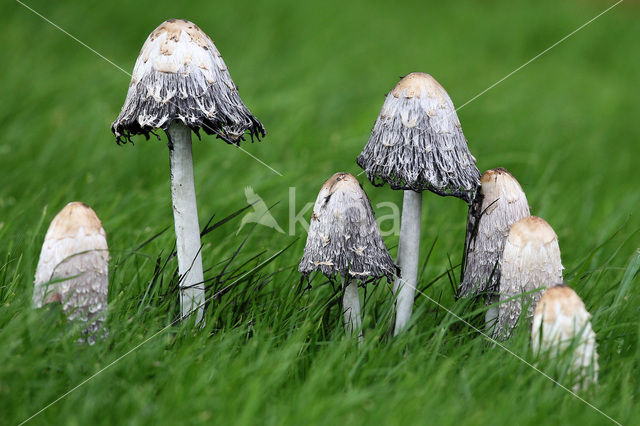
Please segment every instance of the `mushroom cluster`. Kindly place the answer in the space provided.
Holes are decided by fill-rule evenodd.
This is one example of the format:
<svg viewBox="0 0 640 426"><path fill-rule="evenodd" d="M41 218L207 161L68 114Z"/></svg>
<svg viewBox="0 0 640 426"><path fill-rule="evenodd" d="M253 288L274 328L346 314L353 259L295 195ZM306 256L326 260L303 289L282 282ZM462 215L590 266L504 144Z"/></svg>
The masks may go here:
<svg viewBox="0 0 640 426"><path fill-rule="evenodd" d="M494 168L480 175L452 101L445 89L431 75L415 71L401 79L388 93L367 142L356 161L374 186L389 185L392 189L404 191L397 265L386 248L368 196L357 179L349 173L336 173L323 184L314 205L304 251L297 270L309 280L315 271L340 284L344 323L347 334L363 338L359 287L385 278L392 283L395 306L394 336L405 330L410 322L418 280L423 191L459 198L469 205L458 298L483 296L489 308L485 320L492 338L507 339L520 321L533 320L530 337L534 354L554 357L570 349L572 370L580 379L577 390L597 381L598 363L595 334L583 302L573 290L563 284L561 255L556 233L544 219L531 215L526 195L515 177L504 168ZM150 136L160 129L168 136L172 204L175 225L182 319L195 313L196 323L204 323L205 289L193 167L191 132L211 134L230 144L240 145L247 134L252 141L265 136L265 128L244 104L221 56L210 37L191 21L171 19L162 23L147 37L136 62L124 104L111 129L118 145L130 142L135 135ZM72 202L54 217L45 237L35 276L33 305L37 308L47 303L58 302L69 319L85 321L87 340L92 344L106 317L109 255L105 232L95 212L84 203Z"/></svg>

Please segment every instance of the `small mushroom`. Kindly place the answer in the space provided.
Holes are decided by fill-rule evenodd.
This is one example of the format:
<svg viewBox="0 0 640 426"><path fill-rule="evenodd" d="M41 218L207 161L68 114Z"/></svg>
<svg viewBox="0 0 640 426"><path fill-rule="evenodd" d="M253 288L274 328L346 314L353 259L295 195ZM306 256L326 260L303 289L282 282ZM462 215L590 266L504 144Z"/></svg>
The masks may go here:
<svg viewBox="0 0 640 426"><path fill-rule="evenodd" d="M422 191L428 190L442 196L453 196L471 202L480 183L480 173L475 164L475 158L471 155L452 101L443 87L431 75L415 72L403 78L386 97L367 144L357 159L357 163L363 168L370 181L378 187L388 183L392 189L404 191L401 231L398 249L398 262L403 277L397 279L394 288L397 299L395 335L405 328L411 315L417 281L421 219Z"/></svg>
<svg viewBox="0 0 640 426"><path fill-rule="evenodd" d="M202 320L204 300L204 285L199 227L194 182L191 143L191 130L199 136L200 129L231 144L237 144L244 139L245 132L258 139L266 134L264 127L245 106L221 56L211 39L194 23L184 20L171 19L163 23L150 34L143 46L135 65L126 99L119 116L110 127L118 144L130 141L133 135L143 134L147 137L157 129L162 129L168 134L171 172L171 184L181 291L181 311L184 318L197 308L197 323Z"/></svg>
<svg viewBox="0 0 640 426"><path fill-rule="evenodd" d="M358 281L363 283L368 279L385 277L390 281L397 272L397 268L385 246L368 197L355 177L347 173L337 173L324 183L319 193L314 206L303 256L299 265L299 271L308 278L313 271L320 271L331 280L339 276L344 290L343 301L344 320L347 333L351 334L361 330L361 318L358 291Z"/></svg>
<svg viewBox="0 0 640 426"><path fill-rule="evenodd" d="M497 301L497 294L500 275L500 263L508 233L512 224L530 215L529 207L526 196L517 180L505 168L497 168L486 171L481 178L481 188L469 209L463 266L458 297L464 297L482 294L486 294L486 304L491 304ZM491 308L487 314L487 318L495 318L498 309Z"/></svg>
<svg viewBox="0 0 640 426"><path fill-rule="evenodd" d="M501 275L499 287L500 299L497 327L494 335L499 338L507 338L516 324L521 315L523 306L529 306L525 317L530 318L533 314L533 310L541 296L541 291L532 292L541 288L548 288L561 283L563 270L557 236L549 224L544 220L535 216L530 216L519 221L511 226L503 253L501 265Z"/></svg>
<svg viewBox="0 0 640 426"><path fill-rule="evenodd" d="M596 336L592 328L590 320L591 316L585 308L584 304L576 292L566 285L557 285L545 291L535 309L531 335L533 352L536 357L545 354L551 358L555 357L571 348L572 350L571 359L573 372L577 381L574 387L575 391L584 390L592 383L597 383L599 367L596 340Z"/></svg>
<svg viewBox="0 0 640 426"><path fill-rule="evenodd" d="M108 269L109 255L105 232L99 219L93 210L82 202L73 202L66 205L53 219L46 234L36 271L33 296L33 306L40 309L45 303L60 302L64 312L70 320L80 320L87 323L86 334L89 342L93 343L106 314L108 289Z"/></svg>

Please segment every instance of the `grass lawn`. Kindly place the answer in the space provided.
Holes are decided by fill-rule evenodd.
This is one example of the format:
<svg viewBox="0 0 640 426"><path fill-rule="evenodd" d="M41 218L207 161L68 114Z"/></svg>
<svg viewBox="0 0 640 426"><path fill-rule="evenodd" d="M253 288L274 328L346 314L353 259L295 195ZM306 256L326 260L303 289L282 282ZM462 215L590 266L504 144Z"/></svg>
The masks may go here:
<svg viewBox="0 0 640 426"><path fill-rule="evenodd" d="M0 85L0 359L0 424L18 424L104 367L114 364L32 419L33 424L474 424L608 424L608 419L454 317L445 308L480 327L483 307L455 297L468 208L461 200L424 193L422 259L434 246L418 288L441 305L417 295L411 329L395 340L386 335L392 300L387 283L368 288L364 310L364 345L344 336L338 294L319 275L306 290L296 269L307 237L302 224L289 222L290 213L313 201L323 182L335 172L361 173L354 160L365 144L386 93L406 73L424 70L440 81L458 107L614 3L596 0L463 2L297 1L123 2L26 0L27 4L129 73L148 34L166 18L185 18L195 22L216 41L245 102L269 131L263 142L241 146L279 173L272 171L241 151L207 135L194 143L195 177L201 225L217 222L246 206L245 187L250 187L266 201L285 234L261 225L240 227L242 213L203 237L205 277L211 279L210 296L223 289L208 307L206 329L194 332L190 322L171 325L179 311L166 137L118 147L109 128L122 106L130 77L19 4L8 0L3 8L4 65ZM480 171L500 166L510 169L524 187L533 213L546 219L558 234L567 283L580 295L593 317L601 368L599 386L580 396L615 420L627 425L640 423L640 294L639 290L640 204L639 2L627 0L457 112ZM58 306L31 310L33 279L43 237L52 218L67 202L86 201L102 219L111 251L108 338L90 347L76 344L78 328L66 322ZM401 204L402 191L373 187L362 174L360 179L379 217L391 212L382 202ZM523 325L505 347L530 363L529 330ZM395 257L398 236L391 234L384 240ZM561 370L552 372L561 384L566 378Z"/></svg>

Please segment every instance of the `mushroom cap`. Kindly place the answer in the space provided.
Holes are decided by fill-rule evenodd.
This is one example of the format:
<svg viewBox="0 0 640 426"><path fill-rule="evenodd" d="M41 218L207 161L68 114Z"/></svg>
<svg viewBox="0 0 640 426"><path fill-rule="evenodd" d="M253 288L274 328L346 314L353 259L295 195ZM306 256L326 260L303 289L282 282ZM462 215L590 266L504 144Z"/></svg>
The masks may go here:
<svg viewBox="0 0 640 426"><path fill-rule="evenodd" d="M499 288L501 302L527 292L533 291L541 287L547 288L562 283L562 265L557 236L549 224L544 220L538 217L530 216L515 223L511 226L504 249L501 265L501 272ZM506 334L515 326L525 304L529 303L527 318L532 316L533 310L541 296L541 290L523 297L514 299L499 305L498 324L497 330Z"/></svg>
<svg viewBox="0 0 640 426"><path fill-rule="evenodd" d="M486 171L481 178L481 188L469 209L466 240L463 279L460 285L459 296L468 296L487 291L496 292L501 268L500 263L506 241L511 225L524 218L530 216L530 211L526 196L517 180L505 168L497 168Z"/></svg>
<svg viewBox="0 0 640 426"><path fill-rule="evenodd" d="M33 303L36 308L51 302L60 302L65 313L70 319L91 320L99 320L90 325L95 332L99 327L100 318L107 306L108 280L108 267L109 255L105 232L99 219L93 210L82 202L73 202L66 205L53 219L46 234L36 271L33 298Z"/></svg>
<svg viewBox="0 0 640 426"><path fill-rule="evenodd" d="M364 169L370 181L378 187L388 183L392 189L412 190L418 192L428 190L442 196L454 196L471 202L480 183L480 173L475 164L476 160L469 151L454 105L444 88L429 74L414 72L404 77L387 96L374 126L368 142L356 162Z"/></svg>
<svg viewBox="0 0 640 426"><path fill-rule="evenodd" d="M369 200L365 192L355 177L347 173L336 173L324 183L316 200L310 222L307 240L303 256L299 265L299 272L308 277L311 272L318 270L331 279L339 274L343 277L349 277L363 280L369 277L378 278L385 276L390 281L397 272L397 268L385 246Z"/></svg>
<svg viewBox="0 0 640 426"><path fill-rule="evenodd" d="M245 131L259 139L267 133L262 124L245 106L219 52L211 39L194 22L178 19L171 19L164 22L149 35L141 50L135 65L126 99L118 118L113 122L111 128L118 144L130 141L133 135L143 134L148 138L150 133L159 128L166 131L174 120L180 120L198 135L202 128L207 134L215 134L226 142L238 144L244 137Z"/></svg>
<svg viewBox="0 0 640 426"><path fill-rule="evenodd" d="M592 328L590 320L591 316L586 309L584 304L576 292L566 285L558 285L545 291L535 309L531 334L533 352L537 355L543 352L547 352L553 357L563 352L573 345L572 362L573 371L586 378L593 377L597 382L598 364L598 358L595 334ZM579 338L578 342L573 342L575 338Z"/></svg>

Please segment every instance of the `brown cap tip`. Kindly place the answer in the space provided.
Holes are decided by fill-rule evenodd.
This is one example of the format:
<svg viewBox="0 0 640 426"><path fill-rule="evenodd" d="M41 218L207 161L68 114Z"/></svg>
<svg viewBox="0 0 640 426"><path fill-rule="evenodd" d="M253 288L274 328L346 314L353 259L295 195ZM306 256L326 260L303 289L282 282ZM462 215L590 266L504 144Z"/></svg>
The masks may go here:
<svg viewBox="0 0 640 426"><path fill-rule="evenodd" d="M569 318L574 316L578 312L585 310L584 303L573 289L565 285L557 285L545 291L537 305L535 311L535 316L542 315L545 323L555 323L557 318L557 314L561 314Z"/></svg>
<svg viewBox="0 0 640 426"><path fill-rule="evenodd" d="M481 191L485 198L489 200L494 200L502 196L506 197L507 202L513 202L524 196L524 193L521 186L512 174L503 168L494 168L486 171L481 177Z"/></svg>
<svg viewBox="0 0 640 426"><path fill-rule="evenodd" d="M323 185L321 190L324 191L325 189L329 193L325 195L330 195L336 192L337 190L342 189L359 190L361 187L357 179L352 175L348 173L342 172L338 172L329 178Z"/></svg>
<svg viewBox="0 0 640 426"><path fill-rule="evenodd" d="M181 33L184 31L194 43L201 47L206 49L208 48L208 44L211 40L206 33L204 33L195 23L182 19L169 19L161 24L150 34L149 39L152 41L161 35L165 33L167 34L167 39L176 42L180 40Z"/></svg>
<svg viewBox="0 0 640 426"><path fill-rule="evenodd" d="M534 216L530 216L517 222L512 225L509 233L508 240L510 243L518 247L523 247L528 244L533 244L539 246L546 245L557 239L557 235L549 224L544 219Z"/></svg>
<svg viewBox="0 0 640 426"><path fill-rule="evenodd" d="M409 74L400 80L393 89L391 93L397 98L403 95L405 98L420 97L424 90L430 97L437 98L442 103L444 103L448 97L446 90L429 74L420 72L414 72Z"/></svg>
<svg viewBox="0 0 640 426"><path fill-rule="evenodd" d="M55 217L52 221L45 239L60 239L68 237L75 237L80 229L83 228L86 234L91 234L104 233L101 222L93 210L88 206L81 202L71 202L64 207Z"/></svg>

